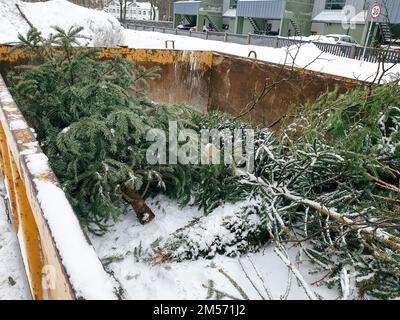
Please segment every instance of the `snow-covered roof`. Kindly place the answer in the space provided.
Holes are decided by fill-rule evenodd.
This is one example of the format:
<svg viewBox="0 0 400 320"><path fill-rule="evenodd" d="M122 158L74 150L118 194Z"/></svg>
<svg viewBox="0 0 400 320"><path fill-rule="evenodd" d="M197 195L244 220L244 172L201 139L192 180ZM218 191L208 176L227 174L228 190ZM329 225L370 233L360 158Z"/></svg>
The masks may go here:
<svg viewBox="0 0 400 320"><path fill-rule="evenodd" d="M229 9L222 15L225 17L236 17L236 9Z"/></svg>
<svg viewBox="0 0 400 320"><path fill-rule="evenodd" d="M351 22L358 23L365 23L365 22L367 19L368 14L367 11L362 11L359 13L351 19Z"/></svg>
<svg viewBox="0 0 400 320"><path fill-rule="evenodd" d="M175 3L199 3L202 1L188 0L185 0L181 1L175 1Z"/></svg>
<svg viewBox="0 0 400 320"><path fill-rule="evenodd" d="M133 2L129 4L128 7L133 7L143 9L151 9L151 3L149 2Z"/></svg>
<svg viewBox="0 0 400 320"><path fill-rule="evenodd" d="M149 2L138 2L134 1L136 2L131 2L127 3L127 8L135 8L146 9L150 10L151 8L151 3ZM108 7L114 6L119 7L121 7L120 6L119 2L114 0L115 1L111 1L107 6ZM156 7L155 7L156 9L158 8Z"/></svg>
<svg viewBox="0 0 400 320"><path fill-rule="evenodd" d="M349 20L349 18L346 14L346 12L341 10L327 10L321 12L313 18L313 22L320 22L341 23L358 23L360 24L365 23L365 11L362 11Z"/></svg>

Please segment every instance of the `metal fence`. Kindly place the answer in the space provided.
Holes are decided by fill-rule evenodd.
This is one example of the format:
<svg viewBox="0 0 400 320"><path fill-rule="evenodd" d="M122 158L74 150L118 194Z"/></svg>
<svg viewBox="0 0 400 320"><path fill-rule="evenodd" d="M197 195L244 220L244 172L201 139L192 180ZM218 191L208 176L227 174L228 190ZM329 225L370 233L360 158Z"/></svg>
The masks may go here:
<svg viewBox="0 0 400 320"><path fill-rule="evenodd" d="M220 32L196 32L162 27L134 24L128 23L124 26L129 29L138 30L158 32L176 35L180 35L199 38L207 40L213 40L239 44L243 44L279 48L302 44L312 43L316 45L321 51L342 57L353 59L362 60L364 56L364 60L368 62L373 62L400 63L400 53L389 49L374 48L368 47L366 50L364 55L364 48L360 46L350 46L300 40L293 39L275 36L271 36L251 34L244 35Z"/></svg>
<svg viewBox="0 0 400 320"><path fill-rule="evenodd" d="M135 25L151 27L169 28L173 28L173 22L169 21L162 21L144 20L138 20L130 19L132 20L127 19L129 20L124 21L124 24L128 24Z"/></svg>

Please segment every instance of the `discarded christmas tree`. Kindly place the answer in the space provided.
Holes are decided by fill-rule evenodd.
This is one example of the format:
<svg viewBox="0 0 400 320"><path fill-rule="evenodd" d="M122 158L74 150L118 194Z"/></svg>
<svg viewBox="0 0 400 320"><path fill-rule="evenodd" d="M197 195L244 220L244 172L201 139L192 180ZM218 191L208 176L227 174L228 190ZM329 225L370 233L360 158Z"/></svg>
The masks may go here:
<svg viewBox="0 0 400 320"><path fill-rule="evenodd" d="M171 106L155 105L146 99L144 89L147 80L157 78L156 69L145 70L115 56L110 61L101 61L97 59L98 50L89 48L78 48L74 46L80 38L79 33L83 28L72 28L67 32L56 27L57 33L45 40L37 30L32 29L26 37L20 36L21 43L19 47L27 53L33 61L41 63L19 67L9 78L12 84L12 93L30 125L36 130L37 138L49 158L51 166L61 181L70 200L81 220L87 224L94 222L101 232L110 218L116 218L123 210L120 200L124 199L131 205L142 223L149 223L155 215L143 200L146 185L157 185L162 186L161 179L163 168L148 168L144 158L148 143L145 139L145 132L151 127L165 127L169 121L185 116L186 106Z"/></svg>
<svg viewBox="0 0 400 320"><path fill-rule="evenodd" d="M30 125L36 130L37 137L81 221L89 227L96 226L96 232L104 232L109 221L118 217L125 210L121 200L131 205L142 224L150 222L154 217L152 210L146 205L144 198L149 194L165 192L183 204L187 204L193 195L195 199L194 203L208 212L226 199L235 198L239 193L234 171L230 166L186 165L149 165L145 155L151 143L146 140L146 134L151 127L167 131L170 121L176 121L178 129L189 128L198 130L209 117L186 105L166 105L153 103L146 98L147 81L157 78L157 68L147 70L123 59L117 55L107 61L98 60L98 49L78 47L81 28L71 28L68 32L56 27L57 33L46 39L34 28L24 37L20 35L20 47L30 58L30 64L18 67L9 77L12 84L12 93ZM213 177L221 186L219 191L211 190L205 193L208 184L204 182Z"/></svg>

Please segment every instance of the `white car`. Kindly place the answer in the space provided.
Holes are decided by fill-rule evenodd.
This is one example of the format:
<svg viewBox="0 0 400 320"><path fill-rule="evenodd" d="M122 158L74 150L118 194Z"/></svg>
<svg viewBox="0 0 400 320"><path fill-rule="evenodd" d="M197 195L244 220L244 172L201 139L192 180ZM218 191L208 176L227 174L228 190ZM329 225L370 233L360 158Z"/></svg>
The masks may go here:
<svg viewBox="0 0 400 320"><path fill-rule="evenodd" d="M326 35L327 38L334 39L335 43L341 45L347 45L351 46L355 45L359 45L356 40L352 37L348 35L334 34L333 34Z"/></svg>
<svg viewBox="0 0 400 320"><path fill-rule="evenodd" d="M389 44L387 44L381 45L381 48L385 49L389 47L390 47L390 49L400 53L400 40L396 39L397 40L391 40L393 41Z"/></svg>

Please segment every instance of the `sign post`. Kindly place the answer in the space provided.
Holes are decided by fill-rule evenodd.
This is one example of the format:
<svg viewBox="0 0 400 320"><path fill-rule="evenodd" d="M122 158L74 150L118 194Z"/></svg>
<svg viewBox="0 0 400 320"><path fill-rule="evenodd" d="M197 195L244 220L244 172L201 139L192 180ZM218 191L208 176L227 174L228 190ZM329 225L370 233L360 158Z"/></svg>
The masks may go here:
<svg viewBox="0 0 400 320"><path fill-rule="evenodd" d="M372 5L369 13L371 20L369 29L366 41L364 47L364 49L362 59L361 61L363 62L365 58L366 51L369 40L371 35L374 22L377 21L382 14L382 5L379 3L377 2Z"/></svg>

